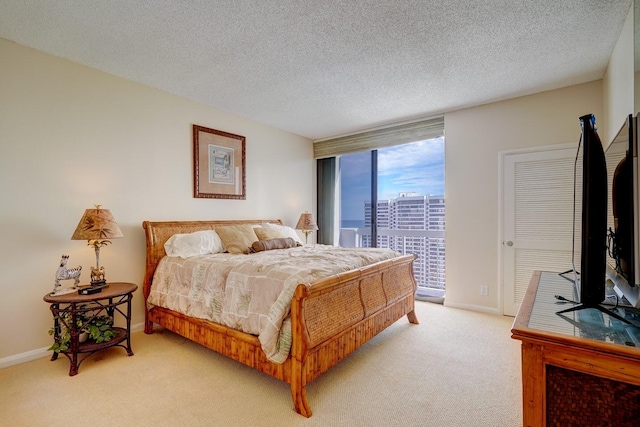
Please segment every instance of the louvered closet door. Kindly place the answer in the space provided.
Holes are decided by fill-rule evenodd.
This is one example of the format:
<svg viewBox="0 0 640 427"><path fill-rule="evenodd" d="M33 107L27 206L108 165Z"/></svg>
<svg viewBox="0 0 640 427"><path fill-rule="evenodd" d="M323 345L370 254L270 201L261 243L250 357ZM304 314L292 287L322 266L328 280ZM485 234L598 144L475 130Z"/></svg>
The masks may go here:
<svg viewBox="0 0 640 427"><path fill-rule="evenodd" d="M503 311L505 315L515 315L529 284L532 273L536 270L554 271L559 272L573 269L572 254L572 245L575 247L575 265L579 269L581 217L581 189L582 171L580 158L575 176L576 187L575 216L575 245L573 233L574 225L574 166L577 147L522 153L508 154L503 156L503 190L501 260L502 264Z"/></svg>

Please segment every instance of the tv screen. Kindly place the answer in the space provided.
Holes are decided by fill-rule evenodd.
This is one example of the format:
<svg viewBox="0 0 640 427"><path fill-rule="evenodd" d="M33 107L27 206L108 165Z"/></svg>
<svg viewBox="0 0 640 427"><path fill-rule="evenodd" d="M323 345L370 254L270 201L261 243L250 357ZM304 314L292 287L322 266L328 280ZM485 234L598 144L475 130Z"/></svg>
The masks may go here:
<svg viewBox="0 0 640 427"><path fill-rule="evenodd" d="M630 114L621 129L607 149L605 154L608 173L608 188L609 206L607 218L607 277L611 280L618 295L625 298L622 303L640 307L639 289L640 281L640 270L638 256L640 252L640 240L638 236L638 187L636 119Z"/></svg>

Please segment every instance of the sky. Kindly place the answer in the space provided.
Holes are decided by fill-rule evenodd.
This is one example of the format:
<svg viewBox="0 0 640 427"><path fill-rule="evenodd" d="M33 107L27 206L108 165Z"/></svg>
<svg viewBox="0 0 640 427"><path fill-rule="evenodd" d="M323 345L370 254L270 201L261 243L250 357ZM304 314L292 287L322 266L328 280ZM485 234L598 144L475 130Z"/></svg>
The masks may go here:
<svg viewBox="0 0 640 427"><path fill-rule="evenodd" d="M382 200L396 198L400 192L414 192L420 195L444 195L444 137L432 139L378 150L378 200ZM370 180L371 160L371 152L364 152L340 156L341 189L341 216L343 220L364 220L364 202L371 200Z"/></svg>

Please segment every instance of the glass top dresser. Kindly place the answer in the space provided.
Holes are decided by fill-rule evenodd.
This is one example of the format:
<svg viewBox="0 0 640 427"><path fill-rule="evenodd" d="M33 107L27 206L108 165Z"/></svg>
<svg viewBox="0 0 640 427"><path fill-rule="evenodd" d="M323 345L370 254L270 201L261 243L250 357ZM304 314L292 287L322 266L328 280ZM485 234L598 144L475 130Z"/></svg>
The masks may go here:
<svg viewBox="0 0 640 427"><path fill-rule="evenodd" d="M512 327L512 337L522 342L523 426L578 425L596 425L635 426L640 425L640 311L632 308L617 307L613 311L619 318L594 308L558 313L575 305L565 300L574 300L574 284L564 276L551 272L534 272L530 283ZM556 295L566 299L557 299Z"/></svg>

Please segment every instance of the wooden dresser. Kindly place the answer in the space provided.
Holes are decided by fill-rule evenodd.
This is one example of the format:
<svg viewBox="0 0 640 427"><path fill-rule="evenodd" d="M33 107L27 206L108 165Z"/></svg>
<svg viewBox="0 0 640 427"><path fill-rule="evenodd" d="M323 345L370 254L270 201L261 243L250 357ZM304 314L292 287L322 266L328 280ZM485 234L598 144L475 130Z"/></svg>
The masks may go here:
<svg viewBox="0 0 640 427"><path fill-rule="evenodd" d="M560 314L558 312L574 304L556 300L555 295L560 295L568 299L574 299L574 284L557 273L547 272L535 272L513 325L512 338L522 340L523 426L640 426L640 326L640 310L619 307L615 312L635 325L630 325L592 308Z"/></svg>

